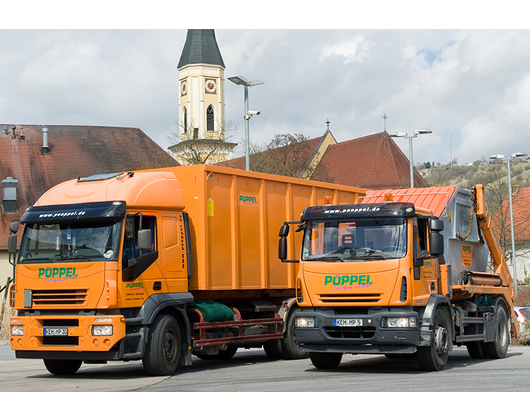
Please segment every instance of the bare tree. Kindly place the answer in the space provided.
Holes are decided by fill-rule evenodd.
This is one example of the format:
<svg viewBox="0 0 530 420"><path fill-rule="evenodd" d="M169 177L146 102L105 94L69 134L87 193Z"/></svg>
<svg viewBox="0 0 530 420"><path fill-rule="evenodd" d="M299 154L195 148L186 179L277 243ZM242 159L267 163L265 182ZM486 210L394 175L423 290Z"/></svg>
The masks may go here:
<svg viewBox="0 0 530 420"><path fill-rule="evenodd" d="M191 122L188 127L184 127L177 122L179 129L177 132L171 132L166 138L171 145L170 149L182 159L184 164L189 165L202 164L210 162L210 159L218 153L229 153L237 144L229 142L235 135L238 128L234 126L231 121L226 122L219 122L217 131L213 132L207 132L205 139L198 139L198 131L191 126Z"/></svg>
<svg viewBox="0 0 530 420"><path fill-rule="evenodd" d="M322 165L318 165L319 159L313 159L315 151L308 142L308 138L301 134L280 134L275 136L267 145L261 147L253 144L250 145L249 167L252 171L301 178L309 178L324 181L329 181L326 168Z"/></svg>

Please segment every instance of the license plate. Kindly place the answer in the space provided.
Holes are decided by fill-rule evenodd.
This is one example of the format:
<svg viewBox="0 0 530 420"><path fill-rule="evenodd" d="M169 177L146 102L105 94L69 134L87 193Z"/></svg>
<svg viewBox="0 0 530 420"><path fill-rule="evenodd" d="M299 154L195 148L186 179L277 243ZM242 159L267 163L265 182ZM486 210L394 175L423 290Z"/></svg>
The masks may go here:
<svg viewBox="0 0 530 420"><path fill-rule="evenodd" d="M349 327L355 327L362 326L362 319L334 319L334 326Z"/></svg>
<svg viewBox="0 0 530 420"><path fill-rule="evenodd" d="M44 335L47 336L67 336L68 334L68 329L66 328L44 328Z"/></svg>

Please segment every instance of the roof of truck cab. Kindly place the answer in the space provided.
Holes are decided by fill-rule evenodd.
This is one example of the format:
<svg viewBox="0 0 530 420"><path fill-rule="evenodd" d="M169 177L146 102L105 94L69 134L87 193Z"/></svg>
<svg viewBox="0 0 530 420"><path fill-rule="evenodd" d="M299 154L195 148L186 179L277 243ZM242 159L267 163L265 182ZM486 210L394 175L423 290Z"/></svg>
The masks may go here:
<svg viewBox="0 0 530 420"><path fill-rule="evenodd" d="M456 186L447 186L443 187L416 188L402 189L368 190L361 203L377 203L385 201L385 195L389 193L392 194L392 201L401 202L409 202L414 204L416 208L429 209L435 217L440 217L446 208L449 201L456 190Z"/></svg>

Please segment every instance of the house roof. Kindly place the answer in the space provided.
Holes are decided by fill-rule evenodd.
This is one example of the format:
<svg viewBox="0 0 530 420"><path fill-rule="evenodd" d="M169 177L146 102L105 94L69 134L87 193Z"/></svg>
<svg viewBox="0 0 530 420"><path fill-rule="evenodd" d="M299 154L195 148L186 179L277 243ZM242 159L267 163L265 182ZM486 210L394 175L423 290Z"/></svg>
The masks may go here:
<svg viewBox="0 0 530 420"><path fill-rule="evenodd" d="M214 29L189 29L187 35L185 43L177 68L179 69L190 64L209 64L221 66L224 70L225 66L216 40Z"/></svg>
<svg viewBox="0 0 530 420"><path fill-rule="evenodd" d="M328 133L327 131L322 137L318 137L311 139L306 140L302 143L305 145L303 152L304 155L307 155L307 164L309 165L315 154L324 140ZM226 167L228 167L245 170L246 166L246 156L237 158L218 163L215 165ZM293 146L287 145L278 148L274 150L274 156L283 155L289 155L289 149ZM257 154L261 156L266 156L272 153L270 150L265 150ZM250 159L251 171L252 169L253 163L252 161L254 158L251 154ZM285 149L285 153L281 152ZM304 153L307 151L309 153Z"/></svg>
<svg viewBox="0 0 530 420"><path fill-rule="evenodd" d="M334 183L364 188L380 189L385 188L403 188L410 185L410 168L408 159L386 131L330 145L319 164L326 167L328 176L333 179ZM414 183L416 187L423 187L428 185L414 168Z"/></svg>
<svg viewBox="0 0 530 420"><path fill-rule="evenodd" d="M513 217L515 244L530 244L530 187L521 188L521 189L512 196ZM504 234L507 244L511 244L511 228L509 204L509 197L506 197L502 205L502 211L498 210L492 217L493 227L494 231L498 238Z"/></svg>
<svg viewBox="0 0 530 420"><path fill-rule="evenodd" d="M168 153L146 135L142 130L135 128L89 126L35 125L16 125L16 138L13 139L12 125L7 125L9 131L0 133L0 180L12 179L18 181L16 192L16 213L0 213L0 249L7 249L8 224L15 218L20 218L28 206L32 205L43 193L56 184L71 179L101 173L109 173L180 165ZM42 154L43 140L42 127L48 127L48 136L49 154ZM22 129L23 139L19 138ZM1 199L6 191L2 191Z"/></svg>

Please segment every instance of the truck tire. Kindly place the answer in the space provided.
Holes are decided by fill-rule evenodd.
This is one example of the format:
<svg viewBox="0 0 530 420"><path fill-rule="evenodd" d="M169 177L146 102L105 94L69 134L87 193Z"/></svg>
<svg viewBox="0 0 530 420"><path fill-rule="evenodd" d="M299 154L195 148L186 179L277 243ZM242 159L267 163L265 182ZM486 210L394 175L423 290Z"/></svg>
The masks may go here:
<svg viewBox="0 0 530 420"><path fill-rule="evenodd" d="M320 353L310 352L309 356L313 365L318 369L332 369L338 367L341 361L342 357L342 353Z"/></svg>
<svg viewBox="0 0 530 420"><path fill-rule="evenodd" d="M285 360L290 360L306 358L308 356L307 352L302 350L298 347L296 343L295 332L295 314L300 311L300 308L293 308L290 312L288 318L286 327L285 338L281 340L279 348L282 356Z"/></svg>
<svg viewBox="0 0 530 420"><path fill-rule="evenodd" d="M47 359L43 359L45 366L49 372L55 375L71 375L76 373L79 369L83 362L82 360L67 360Z"/></svg>
<svg viewBox="0 0 530 420"><path fill-rule="evenodd" d="M421 369L427 371L440 371L446 368L448 357L449 347L451 340L448 320L446 314L443 310L438 308L434 313L433 322L433 336L429 346L418 347L417 355L419 364Z"/></svg>
<svg viewBox="0 0 530 420"><path fill-rule="evenodd" d="M476 359L485 359L488 357L484 347L484 343L482 342L468 342L470 343L466 343L466 346L469 354L471 358Z"/></svg>
<svg viewBox="0 0 530 420"><path fill-rule="evenodd" d="M150 327L149 340L144 357L142 359L143 366L147 374L154 376L165 376L172 375L178 366L182 348L180 330L178 323L174 317L169 315L159 315Z"/></svg>
<svg viewBox="0 0 530 420"><path fill-rule="evenodd" d="M502 305L497 304L494 313L494 322L495 326L494 337L494 341L484 343L484 348L487 355L493 359L505 358L510 342L510 334L508 320L505 309Z"/></svg>
<svg viewBox="0 0 530 420"><path fill-rule="evenodd" d="M272 360L277 360L282 358L283 348L283 340L272 340L265 342L263 345L264 350L267 356Z"/></svg>

